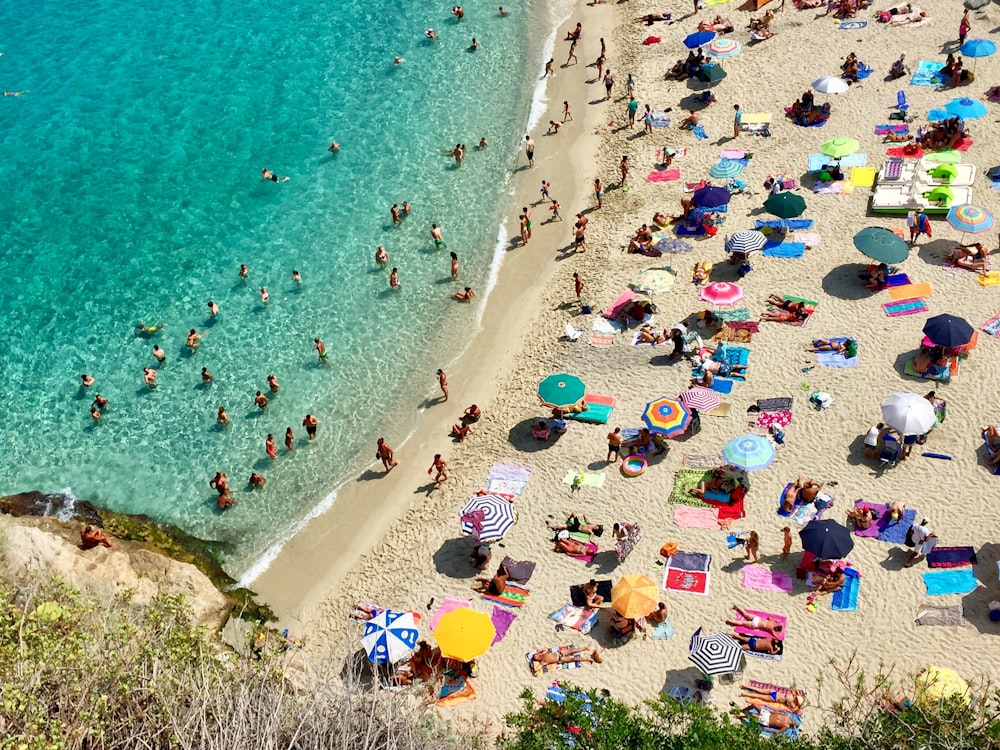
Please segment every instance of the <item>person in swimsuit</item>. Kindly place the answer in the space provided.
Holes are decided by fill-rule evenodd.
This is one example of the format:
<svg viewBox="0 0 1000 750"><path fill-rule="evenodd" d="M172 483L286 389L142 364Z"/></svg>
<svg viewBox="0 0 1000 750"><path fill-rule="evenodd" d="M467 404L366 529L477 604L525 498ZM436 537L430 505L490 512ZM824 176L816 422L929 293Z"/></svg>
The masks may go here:
<svg viewBox="0 0 1000 750"><path fill-rule="evenodd" d="M271 374L267 376L267 381L269 389L272 394L276 394L280 389L280 385L275 375Z"/></svg>
<svg viewBox="0 0 1000 750"><path fill-rule="evenodd" d="M797 711L804 705L804 693L802 690L780 687L775 690L770 690L758 688L747 685L741 685L742 693L740 697L755 701L766 700L786 705Z"/></svg>
<svg viewBox="0 0 1000 750"><path fill-rule="evenodd" d="M219 312L219 306L211 300L207 302L207 306L210 312L210 317L214 318L214 317L218 316Z"/></svg>
<svg viewBox="0 0 1000 750"><path fill-rule="evenodd" d="M108 548L112 548L112 544L107 536L101 529L88 524L81 531L81 547L86 550L91 549L99 545L102 545Z"/></svg>
<svg viewBox="0 0 1000 750"><path fill-rule="evenodd" d="M525 223L524 227L526 232L527 238L529 241L532 236L532 225L531 220L530 211L528 207L522 207L522 212L524 217Z"/></svg>
<svg viewBox="0 0 1000 750"><path fill-rule="evenodd" d="M586 656L589 649L581 647L563 651L557 647L546 649L540 649L531 655L531 662L542 665L553 665L586 662L600 663L604 660L596 649L590 651L590 657Z"/></svg>
<svg viewBox="0 0 1000 750"><path fill-rule="evenodd" d="M265 443L265 449L267 454L272 460L276 460L277 458L276 446L273 434L268 433Z"/></svg>
<svg viewBox="0 0 1000 750"><path fill-rule="evenodd" d="M384 267L388 264L389 260L389 256L386 250L382 246L378 246L377 250L375 254L375 260L376 264L380 267Z"/></svg>
<svg viewBox="0 0 1000 750"><path fill-rule="evenodd" d="M206 385L214 381L214 377L207 369L207 367L203 367L201 371L201 375L202 381Z"/></svg>
<svg viewBox="0 0 1000 750"><path fill-rule="evenodd" d="M770 709L770 708L747 705L737 716L741 719L755 721L762 729L782 732L799 726L800 720L796 715Z"/></svg>
<svg viewBox="0 0 1000 750"><path fill-rule="evenodd" d="M439 386L442 392L443 396L443 401L447 401L449 396L447 377L442 369L438 369L436 373L438 377L439 382Z"/></svg>
<svg viewBox="0 0 1000 750"><path fill-rule="evenodd" d="M448 478L446 471L446 462L442 459L441 454L435 454L431 467L427 471L428 475L436 471L434 478L435 486L440 486L442 482L447 480Z"/></svg>
<svg viewBox="0 0 1000 750"><path fill-rule="evenodd" d="M459 268L458 256L454 251L450 252L451 262L451 275L452 279L457 281Z"/></svg>
<svg viewBox="0 0 1000 750"><path fill-rule="evenodd" d="M432 228L430 231L436 249L442 249L444 246L443 234L441 228L436 224L432 224Z"/></svg>
<svg viewBox="0 0 1000 750"><path fill-rule="evenodd" d="M559 526L547 524L548 529L555 531L567 531L575 533L585 533L589 535L591 539L602 536L604 531L603 525L596 525L591 523L585 514L579 514L573 513L567 519L565 525Z"/></svg>
<svg viewBox="0 0 1000 750"><path fill-rule="evenodd" d="M751 615L741 608L734 604L732 609L736 612L740 619L736 620L728 620L725 624L735 627L742 627L762 631L768 633L773 637L777 637L783 630L782 624L772 618L755 615Z"/></svg>
<svg viewBox="0 0 1000 750"><path fill-rule="evenodd" d="M230 424L230 419L228 415L225 410L223 405L218 406L217 419L217 423L224 426Z"/></svg>
<svg viewBox="0 0 1000 750"><path fill-rule="evenodd" d="M400 283L398 279L398 268L394 267L390 272L389 283L391 289L396 289L400 288Z"/></svg>
<svg viewBox="0 0 1000 750"><path fill-rule="evenodd" d="M257 407L263 411L266 411L268 406L268 400L266 396L262 394L261 390L257 390L255 395L254 402Z"/></svg>
<svg viewBox="0 0 1000 750"><path fill-rule="evenodd" d="M285 434L284 443L287 450L290 451L295 450L294 439L294 435L292 427L288 427Z"/></svg>
<svg viewBox="0 0 1000 750"><path fill-rule="evenodd" d="M328 353L324 344L319 338L314 338L314 349L318 354L318 361L323 364L328 364Z"/></svg>
<svg viewBox="0 0 1000 750"><path fill-rule="evenodd" d="M525 135L525 154L528 162L529 168L534 168L534 157L535 145L533 140L530 135Z"/></svg>
<svg viewBox="0 0 1000 750"><path fill-rule="evenodd" d="M318 422L316 417L308 413L303 420L302 424L306 429L309 440L315 440Z"/></svg>
<svg viewBox="0 0 1000 750"><path fill-rule="evenodd" d="M596 202L596 206L599 210L602 206L603 194L604 194L603 187L600 178L596 178L594 181L594 191Z"/></svg>
<svg viewBox="0 0 1000 750"><path fill-rule="evenodd" d="M155 369L147 367L148 368L144 368L144 381L149 388L153 388L157 387L156 380L157 371Z"/></svg>
<svg viewBox="0 0 1000 750"><path fill-rule="evenodd" d="M597 583L595 579L592 579L581 587L585 598L585 606L588 608L596 608L601 606L605 601L603 596L597 593Z"/></svg>
<svg viewBox="0 0 1000 750"><path fill-rule="evenodd" d="M394 453L392 448L380 437L377 441L377 457L382 463L387 474L398 463L394 458Z"/></svg>
<svg viewBox="0 0 1000 750"><path fill-rule="evenodd" d="M741 644L741 650L773 655L778 655L782 653L783 649L783 643L776 638L768 637L751 636L740 633L734 633L730 635Z"/></svg>
<svg viewBox="0 0 1000 750"><path fill-rule="evenodd" d="M107 398L98 393L96 394L93 406L103 412L107 407L109 402Z"/></svg>
<svg viewBox="0 0 1000 750"><path fill-rule="evenodd" d="M621 428L617 427L607 435L608 445L608 450L605 463L609 463L613 462L617 463L620 457L620 450L622 443Z"/></svg>
<svg viewBox="0 0 1000 750"><path fill-rule="evenodd" d="M604 85L606 90L606 95L605 100L610 100L613 87L614 83L614 78L610 69L606 71L606 72L603 78Z"/></svg>
<svg viewBox="0 0 1000 750"><path fill-rule="evenodd" d="M475 294L471 287L465 287L465 290L454 293L454 298L459 301L469 303Z"/></svg>
<svg viewBox="0 0 1000 750"><path fill-rule="evenodd" d="M266 478L262 475L252 472L249 478L248 483L251 488L260 489L264 488L267 482Z"/></svg>

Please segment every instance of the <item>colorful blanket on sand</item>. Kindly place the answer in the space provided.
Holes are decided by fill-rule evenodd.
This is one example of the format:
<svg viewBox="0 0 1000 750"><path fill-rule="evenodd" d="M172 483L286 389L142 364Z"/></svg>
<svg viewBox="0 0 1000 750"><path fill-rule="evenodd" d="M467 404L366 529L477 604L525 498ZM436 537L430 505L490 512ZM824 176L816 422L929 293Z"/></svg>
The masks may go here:
<svg viewBox="0 0 1000 750"><path fill-rule="evenodd" d="M781 593L791 593L793 589L793 580L789 574L779 571L774 571L758 565L744 565L742 569L742 586L746 588Z"/></svg>
<svg viewBox="0 0 1000 750"><path fill-rule="evenodd" d="M529 668L534 676L540 676L561 669L572 669L581 668L584 662L576 661L552 664L540 664L533 659L534 652L527 652L525 655ZM578 645L569 645L551 648L561 654L567 654L580 648Z"/></svg>
<svg viewBox="0 0 1000 750"><path fill-rule="evenodd" d="M680 551L668 558L664 567L663 589L702 595L707 595L709 591L711 555L703 553L691 553Z"/></svg>
<svg viewBox="0 0 1000 750"><path fill-rule="evenodd" d="M496 633L491 645L494 645L503 639L510 627L516 619L516 614L510 611L494 605L491 614L491 621L493 622Z"/></svg>
<svg viewBox="0 0 1000 750"><path fill-rule="evenodd" d="M482 594L482 598L489 601L506 607L519 608L525 605L530 595L530 591L521 584L512 583L508 581L502 594L498 596L486 593Z"/></svg>
<svg viewBox="0 0 1000 750"><path fill-rule="evenodd" d="M675 472L673 487L667 499L667 503L674 504L687 505L697 507L704 507L700 499L690 494L690 491L711 477L711 469L680 469Z"/></svg>
<svg viewBox="0 0 1000 750"><path fill-rule="evenodd" d="M953 546L949 547L937 546L927 555L926 560L929 568L938 569L949 569L969 567L977 563L976 553L972 546Z"/></svg>
<svg viewBox="0 0 1000 750"><path fill-rule="evenodd" d="M571 604L565 604L558 610L547 616L559 625L576 630L584 634L588 634L596 623L598 619L598 614L597 610L578 607Z"/></svg>

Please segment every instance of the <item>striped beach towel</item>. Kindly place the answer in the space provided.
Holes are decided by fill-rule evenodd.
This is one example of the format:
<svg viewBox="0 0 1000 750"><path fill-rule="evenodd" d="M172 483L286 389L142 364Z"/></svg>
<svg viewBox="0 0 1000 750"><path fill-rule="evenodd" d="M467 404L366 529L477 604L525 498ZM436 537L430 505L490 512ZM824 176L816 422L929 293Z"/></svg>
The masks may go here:
<svg viewBox="0 0 1000 750"><path fill-rule="evenodd" d="M882 306L888 317L897 317L919 313L928 311L926 305L921 299L905 299L896 301L884 303Z"/></svg>
<svg viewBox="0 0 1000 750"><path fill-rule="evenodd" d="M498 596L486 593L482 594L482 598L505 607L519 608L525 605L530 595L530 591L525 587L519 584L512 583L508 581L502 594Z"/></svg>

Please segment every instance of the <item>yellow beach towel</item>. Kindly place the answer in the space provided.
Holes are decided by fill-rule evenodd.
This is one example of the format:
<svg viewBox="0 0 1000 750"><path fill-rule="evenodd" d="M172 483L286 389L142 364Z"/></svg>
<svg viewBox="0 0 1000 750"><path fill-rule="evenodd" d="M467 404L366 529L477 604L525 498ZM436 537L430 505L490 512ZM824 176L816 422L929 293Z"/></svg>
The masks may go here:
<svg viewBox="0 0 1000 750"><path fill-rule="evenodd" d="M894 287L889 288L889 293L892 300L910 299L928 297L932 296L932 292L931 285L927 283L919 283L915 284L911 284Z"/></svg>
<svg viewBox="0 0 1000 750"><path fill-rule="evenodd" d="M877 172L874 167L854 167L851 171L851 185L858 187L870 187L874 185Z"/></svg>
<svg viewBox="0 0 1000 750"><path fill-rule="evenodd" d="M987 287L1000 285L1000 271L989 271L984 274L977 275L977 281L982 287Z"/></svg>

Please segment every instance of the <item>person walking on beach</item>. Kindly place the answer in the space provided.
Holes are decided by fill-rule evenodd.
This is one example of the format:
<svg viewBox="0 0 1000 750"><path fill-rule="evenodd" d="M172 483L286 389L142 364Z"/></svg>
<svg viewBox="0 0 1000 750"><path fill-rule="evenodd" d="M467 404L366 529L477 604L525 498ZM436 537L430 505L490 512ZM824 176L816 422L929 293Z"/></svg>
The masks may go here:
<svg viewBox="0 0 1000 750"><path fill-rule="evenodd" d="M521 208L525 219L525 227L527 234L529 240L532 236L532 228L530 212L529 208L526 206Z"/></svg>
<svg viewBox="0 0 1000 750"><path fill-rule="evenodd" d="M518 216L519 224L519 229L522 245L523 247L527 244L530 237L527 228L527 218L523 213Z"/></svg>
<svg viewBox="0 0 1000 750"><path fill-rule="evenodd" d="M306 429L309 440L314 440L316 436L318 421L316 417L308 413L303 420L302 424Z"/></svg>
<svg viewBox="0 0 1000 750"><path fill-rule="evenodd" d="M265 443L265 449L267 454L272 460L276 460L277 458L276 446L273 434L268 433Z"/></svg>
<svg viewBox="0 0 1000 750"><path fill-rule="evenodd" d="M564 101L563 106L563 122L573 119L570 105L568 101Z"/></svg>
<svg viewBox="0 0 1000 750"><path fill-rule="evenodd" d="M604 75L604 84L606 91L606 95L605 100L610 100L612 91L614 84L614 78L611 70L609 69Z"/></svg>
<svg viewBox="0 0 1000 750"><path fill-rule="evenodd" d="M581 300L582 291L584 287L584 283L581 278L578 272L573 272L574 289L575 295L579 303Z"/></svg>
<svg viewBox="0 0 1000 750"><path fill-rule="evenodd" d="M557 200L551 199L550 207L549 208L552 214L550 221L562 221L562 218L560 214L560 205Z"/></svg>
<svg viewBox="0 0 1000 750"><path fill-rule="evenodd" d="M436 374L438 375L439 386L443 394L443 401L447 401L449 396L447 377L442 369L438 369Z"/></svg>
<svg viewBox="0 0 1000 750"><path fill-rule="evenodd" d="M573 232L574 238L574 246L575 252L579 252L581 253L586 251L585 242L585 225L577 221Z"/></svg>
<svg viewBox="0 0 1000 750"><path fill-rule="evenodd" d="M626 91L626 95L630 97L634 96L635 87L633 74L628 72L625 85Z"/></svg>
<svg viewBox="0 0 1000 750"><path fill-rule="evenodd" d="M525 152L528 162L529 168L534 168L534 157L535 145L533 140L530 135L525 135Z"/></svg>
<svg viewBox="0 0 1000 750"><path fill-rule="evenodd" d="M600 53L602 57L606 55L606 44L604 39L603 37L599 39L599 40L601 48L601 53Z"/></svg>
<svg viewBox="0 0 1000 750"><path fill-rule="evenodd" d="M442 249L445 245L443 238L443 234L442 230L436 223L432 223L432 227L430 231L436 249Z"/></svg>
<svg viewBox="0 0 1000 750"><path fill-rule="evenodd" d="M448 478L446 471L446 462L442 459L441 454L435 454L432 465L427 471L428 475L436 471L436 473L434 477L435 485L439 487L444 480L445 482Z"/></svg>
<svg viewBox="0 0 1000 750"><path fill-rule="evenodd" d="M653 114L650 105L646 104L644 114L642 118L644 125L644 130L646 134L652 134L653 128Z"/></svg>
<svg viewBox="0 0 1000 750"><path fill-rule="evenodd" d="M595 65L597 69L597 73L596 78L600 80L603 76L606 59L603 53L595 60Z"/></svg>
<svg viewBox="0 0 1000 750"><path fill-rule="evenodd" d="M318 357L318 361L322 364L328 364L328 353L324 343L318 338L314 338L314 350L317 351Z"/></svg>
<svg viewBox="0 0 1000 750"><path fill-rule="evenodd" d="M739 134L742 118L741 108L739 104L734 104L734 109L735 113L734 118L734 123L733 138L735 139L739 137Z"/></svg>
<svg viewBox="0 0 1000 750"><path fill-rule="evenodd" d="M628 157L627 155L623 155L620 162L619 167L621 176L620 187L625 188L627 178L629 170Z"/></svg>
<svg viewBox="0 0 1000 750"><path fill-rule="evenodd" d="M287 450L291 451L295 450L293 429L289 426L286 430L284 441Z"/></svg>
<svg viewBox="0 0 1000 750"><path fill-rule="evenodd" d="M377 441L377 452L376 456L382 463L385 469L387 475L391 469L396 466L398 462L394 458L394 451L384 440L381 436Z"/></svg>
<svg viewBox="0 0 1000 750"><path fill-rule="evenodd" d="M600 178L595 178L594 183L594 190L596 201L596 208L599 209L602 207L603 189Z"/></svg>
<svg viewBox="0 0 1000 750"><path fill-rule="evenodd" d="M546 62L544 70L543 77L554 77L553 63L554 65L554 59L550 59L550 60Z"/></svg>
<svg viewBox="0 0 1000 750"><path fill-rule="evenodd" d="M963 45L971 29L971 24L969 16L969 10L965 9L959 25L958 37L959 45Z"/></svg>
<svg viewBox="0 0 1000 750"><path fill-rule="evenodd" d="M629 101L627 105L628 125L630 129L634 127L635 119L638 107L638 103L633 96L630 95Z"/></svg>
<svg viewBox="0 0 1000 750"><path fill-rule="evenodd" d="M459 266L458 256L454 251L450 252L451 262L451 278L456 282L458 278Z"/></svg>
<svg viewBox="0 0 1000 750"><path fill-rule="evenodd" d="M574 39L571 44L567 61L565 66L569 66L571 59L575 65L578 61L575 51L577 43L577 40Z"/></svg>
<svg viewBox="0 0 1000 750"><path fill-rule="evenodd" d="M545 180L541 180L541 186L540 191L541 197L540 202L552 200L549 191L551 186L549 182Z"/></svg>

